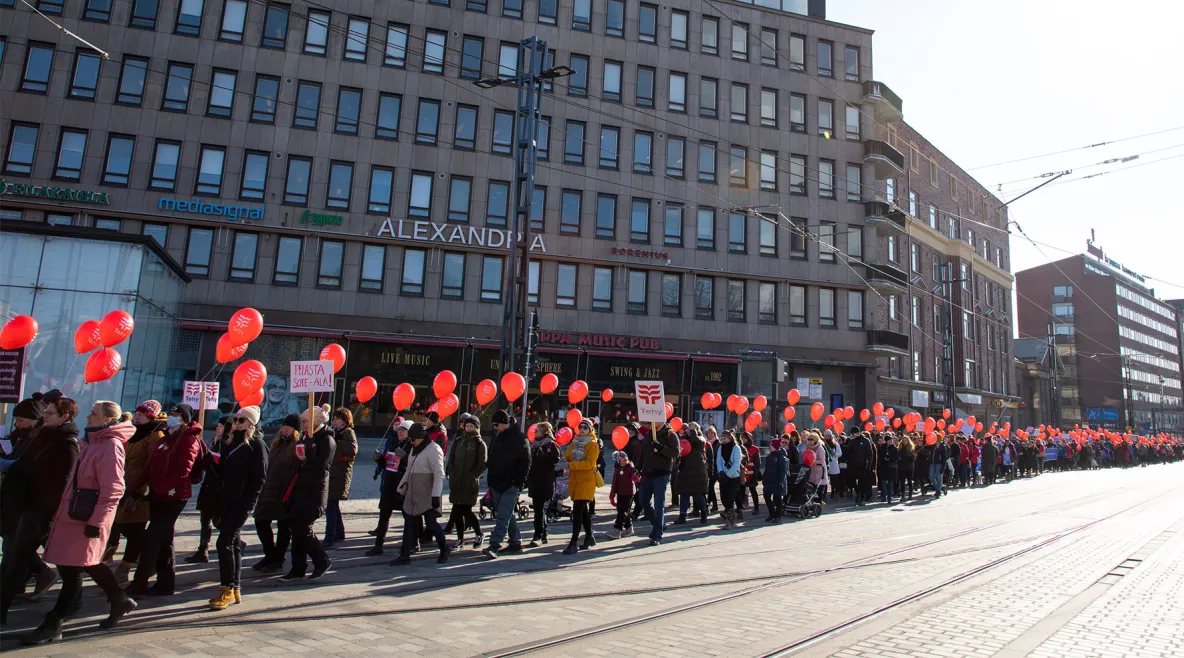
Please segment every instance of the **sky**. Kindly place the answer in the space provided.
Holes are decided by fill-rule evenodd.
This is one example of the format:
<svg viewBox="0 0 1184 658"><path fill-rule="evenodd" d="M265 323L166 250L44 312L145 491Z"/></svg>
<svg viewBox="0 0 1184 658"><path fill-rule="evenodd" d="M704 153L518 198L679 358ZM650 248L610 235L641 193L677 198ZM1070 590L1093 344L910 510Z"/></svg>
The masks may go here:
<svg viewBox="0 0 1184 658"><path fill-rule="evenodd" d="M873 30L873 75L902 97L905 120L996 195L1008 200L1044 181L1030 177L1071 168L1075 172L1010 205L1011 216L1040 247L1035 247L1014 230L1011 239L1013 273L1084 251L1091 228L1106 255L1148 278L1160 299L1184 298L1184 205L1174 196L1184 191L1184 79L1180 72L1184 59L1184 2L1135 0L1120 3L1085 0L829 0L827 19ZM987 165L1069 149L1080 150L994 167ZM1080 147L1176 128L1169 132L1086 149ZM1131 169L1071 182L1065 181L1122 167ZM1107 159L1141 155L1128 163L1099 164Z"/></svg>

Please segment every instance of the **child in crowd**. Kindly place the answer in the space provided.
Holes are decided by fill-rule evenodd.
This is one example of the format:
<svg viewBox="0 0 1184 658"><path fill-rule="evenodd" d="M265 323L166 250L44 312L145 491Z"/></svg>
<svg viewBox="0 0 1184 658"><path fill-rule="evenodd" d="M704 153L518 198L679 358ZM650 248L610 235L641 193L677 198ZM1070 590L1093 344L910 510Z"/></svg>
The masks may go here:
<svg viewBox="0 0 1184 658"><path fill-rule="evenodd" d="M629 537L634 534L630 512L632 502L635 492L634 473L635 469L624 451L617 451L613 453L615 465L610 494L610 502L618 512L613 528L606 533L609 538Z"/></svg>

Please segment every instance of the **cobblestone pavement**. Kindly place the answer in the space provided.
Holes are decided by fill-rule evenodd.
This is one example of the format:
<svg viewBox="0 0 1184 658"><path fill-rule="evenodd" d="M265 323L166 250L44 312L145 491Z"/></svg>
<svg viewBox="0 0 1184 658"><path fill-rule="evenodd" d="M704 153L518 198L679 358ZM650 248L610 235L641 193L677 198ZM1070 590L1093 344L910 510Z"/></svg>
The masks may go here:
<svg viewBox="0 0 1184 658"><path fill-rule="evenodd" d="M68 622L65 641L34 649L21 649L15 635L35 625L53 601L18 602L3 636L3 648L14 655L115 656L328 654L332 655L751 656L785 653L844 656L1184 656L1184 507L1184 464L1120 471L1057 473L905 504L828 507L822 518L773 526L749 518L740 529L726 533L717 524L669 526L662 546L646 546L647 522L639 523L639 537L606 541L576 556L561 556L570 524L554 526L550 545L487 563L472 549L461 550L445 567L436 566L434 553L417 558L410 567L388 567L389 558L364 558L374 520L375 492L367 469L358 471L353 499L345 505L348 541L332 552L334 570L318 584L281 584L277 576L244 571L244 603L222 612L208 612L203 604L216 590L216 564L179 566L179 594L166 600L147 599L112 633L96 629L106 605L96 587L87 583L83 613ZM186 556L197 541L197 515L187 512L179 523L178 552ZM598 534L611 524L607 500L598 500ZM250 547L245 564L259 560L257 546Z"/></svg>

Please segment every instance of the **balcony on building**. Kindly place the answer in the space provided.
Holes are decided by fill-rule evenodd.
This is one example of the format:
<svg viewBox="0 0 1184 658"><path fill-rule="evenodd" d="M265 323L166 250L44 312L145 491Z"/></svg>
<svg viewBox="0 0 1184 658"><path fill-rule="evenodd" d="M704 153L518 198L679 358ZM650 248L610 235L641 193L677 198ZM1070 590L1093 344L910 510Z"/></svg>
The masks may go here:
<svg viewBox="0 0 1184 658"><path fill-rule="evenodd" d="M874 165L876 179L881 180L905 175L905 162L903 154L886 142L875 140L868 140L864 142L865 148L864 163Z"/></svg>
<svg viewBox="0 0 1184 658"><path fill-rule="evenodd" d="M902 101L886 84L878 81L864 81L863 86L863 101L873 106L875 114L875 120L880 124L901 120L903 116Z"/></svg>
<svg viewBox="0 0 1184 658"><path fill-rule="evenodd" d="M906 273L898 267L888 264L869 264L867 266L867 274L866 279L870 286L882 295L897 295L907 293L909 288L908 279Z"/></svg>
<svg viewBox="0 0 1184 658"><path fill-rule="evenodd" d="M865 201L865 225L875 226L886 230L890 234L904 235L908 233L906 213L893 207L885 201Z"/></svg>
<svg viewBox="0 0 1184 658"><path fill-rule="evenodd" d="M871 351L894 355L909 356L909 337L905 334L888 330L867 330L867 349Z"/></svg>

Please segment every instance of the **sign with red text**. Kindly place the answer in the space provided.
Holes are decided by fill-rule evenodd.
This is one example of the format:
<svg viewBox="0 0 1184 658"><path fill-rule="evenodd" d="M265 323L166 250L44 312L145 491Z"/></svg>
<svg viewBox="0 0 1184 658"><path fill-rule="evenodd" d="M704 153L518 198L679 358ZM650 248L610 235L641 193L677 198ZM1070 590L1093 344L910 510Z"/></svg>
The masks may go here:
<svg viewBox="0 0 1184 658"><path fill-rule="evenodd" d="M638 422L665 423L666 419L664 385L663 381L644 381L638 380L634 382Z"/></svg>
<svg viewBox="0 0 1184 658"><path fill-rule="evenodd" d="M333 362L328 360L319 360L315 361L290 361L290 393L305 393L330 392L334 390L333 369Z"/></svg>
<svg viewBox="0 0 1184 658"><path fill-rule="evenodd" d="M204 383L205 391L205 403L204 410L217 410L220 390L219 382L184 381L183 386L183 403L188 405L195 410L203 410L200 403L201 393L201 388Z"/></svg>

